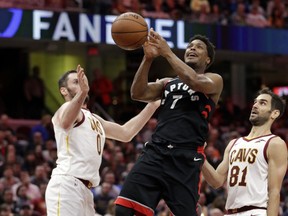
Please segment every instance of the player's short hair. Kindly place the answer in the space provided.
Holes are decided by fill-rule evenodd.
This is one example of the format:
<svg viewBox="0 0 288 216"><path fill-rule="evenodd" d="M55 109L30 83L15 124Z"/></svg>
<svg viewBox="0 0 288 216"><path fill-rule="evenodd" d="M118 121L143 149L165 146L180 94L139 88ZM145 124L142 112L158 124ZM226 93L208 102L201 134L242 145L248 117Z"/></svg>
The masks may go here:
<svg viewBox="0 0 288 216"><path fill-rule="evenodd" d="M77 73L77 71L75 70L70 70L66 72L65 72L58 81L58 85L59 89L62 87L67 87L67 83L68 77L71 73Z"/></svg>
<svg viewBox="0 0 288 216"><path fill-rule="evenodd" d="M266 94L270 95L272 99L271 100L271 108L272 112L274 110L279 110L280 114L277 118L278 119L284 114L285 110L286 104L285 100L273 92L268 88L264 88L262 89L258 92L258 96L262 94Z"/></svg>
<svg viewBox="0 0 288 216"><path fill-rule="evenodd" d="M209 38L205 37L207 36L196 34L198 35L195 35L189 39L189 43L190 43L195 40L200 40L206 44L208 56L210 58L210 62L206 67L207 70L213 63L215 58L215 47L213 43L211 42L210 42Z"/></svg>

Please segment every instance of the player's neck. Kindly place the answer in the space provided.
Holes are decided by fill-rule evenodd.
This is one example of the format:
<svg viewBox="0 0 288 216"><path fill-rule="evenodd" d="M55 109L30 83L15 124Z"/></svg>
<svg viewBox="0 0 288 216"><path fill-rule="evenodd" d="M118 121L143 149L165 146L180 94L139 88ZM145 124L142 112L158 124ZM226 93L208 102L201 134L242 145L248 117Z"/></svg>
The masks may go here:
<svg viewBox="0 0 288 216"><path fill-rule="evenodd" d="M195 69L193 68L194 71L198 74L204 74L205 73L205 69L201 68L197 68Z"/></svg>
<svg viewBox="0 0 288 216"><path fill-rule="evenodd" d="M204 67L200 65L194 64L187 64L198 74L204 74L206 69L206 66Z"/></svg>
<svg viewBox="0 0 288 216"><path fill-rule="evenodd" d="M248 139L252 139L258 137L267 135L271 134L271 129L270 125L263 125L261 126L253 126L250 132L246 138Z"/></svg>

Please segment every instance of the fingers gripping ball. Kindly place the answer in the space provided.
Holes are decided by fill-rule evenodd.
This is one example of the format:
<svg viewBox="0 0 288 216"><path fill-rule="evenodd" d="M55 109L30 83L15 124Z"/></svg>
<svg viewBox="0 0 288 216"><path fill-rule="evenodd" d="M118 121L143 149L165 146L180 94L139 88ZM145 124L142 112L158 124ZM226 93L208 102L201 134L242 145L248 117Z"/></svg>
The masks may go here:
<svg viewBox="0 0 288 216"><path fill-rule="evenodd" d="M144 43L147 39L148 33L148 26L144 18L140 15L136 13L131 12L127 12L120 15L116 18L112 24L111 33L112 33L112 37L117 46L125 50L134 50L140 48Z"/></svg>

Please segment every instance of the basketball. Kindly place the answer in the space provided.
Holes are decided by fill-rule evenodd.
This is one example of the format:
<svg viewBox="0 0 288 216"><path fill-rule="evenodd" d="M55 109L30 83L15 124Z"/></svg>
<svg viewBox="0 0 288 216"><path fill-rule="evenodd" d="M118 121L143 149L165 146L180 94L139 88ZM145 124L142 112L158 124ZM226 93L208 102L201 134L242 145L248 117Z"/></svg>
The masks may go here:
<svg viewBox="0 0 288 216"><path fill-rule="evenodd" d="M125 50L134 50L140 48L144 43L147 39L148 33L148 26L144 18L140 15L136 13L132 12L127 12L120 15L116 18L112 24L112 25L111 31L112 37L117 46Z"/></svg>

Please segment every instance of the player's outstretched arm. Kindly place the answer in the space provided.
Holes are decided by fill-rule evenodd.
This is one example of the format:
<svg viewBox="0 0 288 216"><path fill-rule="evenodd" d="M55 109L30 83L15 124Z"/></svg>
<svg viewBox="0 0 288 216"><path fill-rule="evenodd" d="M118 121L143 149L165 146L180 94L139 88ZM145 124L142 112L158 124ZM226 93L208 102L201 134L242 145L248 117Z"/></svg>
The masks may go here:
<svg viewBox="0 0 288 216"><path fill-rule="evenodd" d="M219 164L216 170L211 165L206 159L205 161L202 168L202 173L206 182L211 186L216 189L222 186L225 182L227 178L228 169L229 167L229 163L228 159L229 153L231 147L234 142L234 140L232 140L228 145L225 150L222 162Z"/></svg>
<svg viewBox="0 0 288 216"><path fill-rule="evenodd" d="M140 101L147 102L153 101L160 98L162 93L163 85L161 82L149 82L148 84L148 76L151 65L154 59L158 56L159 56L158 50L153 46L152 46L147 42L145 42L143 46L144 54L143 60L142 61L134 77L131 87L130 91L132 99Z"/></svg>
<svg viewBox="0 0 288 216"><path fill-rule="evenodd" d="M202 92L208 95L219 95L222 91L223 86L223 82L222 78L219 74L211 73L199 74L192 68L184 62L177 56L173 52L164 38L152 29L149 33L149 39L150 37L149 43L156 48L157 48L160 55L167 59L167 60L173 69L175 73L179 76L181 80L189 86L193 90ZM186 54L190 54L187 51Z"/></svg>
<svg viewBox="0 0 288 216"><path fill-rule="evenodd" d="M267 215L272 216L278 216L279 207L280 203L280 192L283 180L287 170L287 150L286 143L279 137L275 137L277 138L272 139L269 144L267 153L268 161L268 202Z"/></svg>
<svg viewBox="0 0 288 216"><path fill-rule="evenodd" d="M137 135L147 122L152 116L159 106L160 104L160 100L156 100L158 101L148 103L142 111L123 125L107 121L99 117L99 119L101 122L104 128L106 135L107 138L116 140L124 142L128 142L132 140L131 139Z"/></svg>

